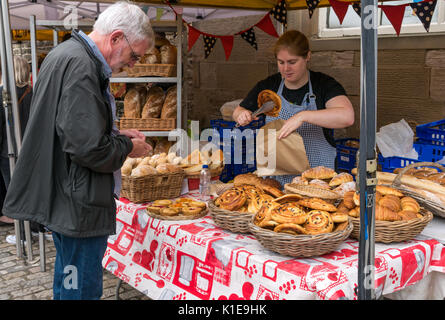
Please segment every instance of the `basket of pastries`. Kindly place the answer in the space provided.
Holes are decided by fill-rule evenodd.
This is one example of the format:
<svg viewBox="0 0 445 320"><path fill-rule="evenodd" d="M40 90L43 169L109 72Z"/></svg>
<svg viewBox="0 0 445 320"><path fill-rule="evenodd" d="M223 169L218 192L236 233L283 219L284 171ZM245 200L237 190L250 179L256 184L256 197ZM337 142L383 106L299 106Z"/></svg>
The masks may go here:
<svg viewBox="0 0 445 320"><path fill-rule="evenodd" d="M395 169L393 174L385 172L378 172L377 176L379 181L390 184L402 191L404 194L414 198L421 204L421 206L430 211L435 215L440 217L445 218L445 167L437 163L431 162L421 162L417 163L413 163L403 168Z"/></svg>
<svg viewBox="0 0 445 320"><path fill-rule="evenodd" d="M216 198L208 203L210 215L217 225L222 228L233 232L246 233L250 233L248 225L253 215L257 213L263 204L268 203L285 194L280 190L281 186L279 182L273 179L259 177L253 173L249 173L237 175L234 179L233 186L223 192Z"/></svg>
<svg viewBox="0 0 445 320"><path fill-rule="evenodd" d="M389 185L377 185L375 196L375 241L385 243L399 242L409 240L413 238L420 233L433 218L432 213L421 206L417 200L412 197L408 196L398 189ZM359 240L360 228L360 194L354 191L350 191L345 193L343 198L337 207L338 211L349 215L354 226L351 237Z"/></svg>
<svg viewBox="0 0 445 320"><path fill-rule="evenodd" d="M175 200L166 199L162 199L156 200L149 204L146 208L148 215L157 219L166 220L187 220L200 218L206 215L208 211L206 203L189 198L179 198Z"/></svg>
<svg viewBox="0 0 445 320"><path fill-rule="evenodd" d="M119 122L120 129L136 129L146 131L170 131L176 128L177 106L177 86L170 87L165 91L159 86L154 85L149 88L145 85L138 85L128 89L124 97L124 113Z"/></svg>
<svg viewBox="0 0 445 320"><path fill-rule="evenodd" d="M355 190L356 186L353 175L345 172L338 173L332 169L322 166L318 166L306 170L299 176L295 177L292 181L284 186L285 192L292 193L296 193L306 197L316 197L321 199L334 201L340 198L348 191Z"/></svg>
<svg viewBox="0 0 445 320"><path fill-rule="evenodd" d="M330 252L334 250L349 236L352 231L353 227L350 217L346 214L338 211L335 205L320 198L304 197L298 194L287 194L263 205L258 212L254 215L249 223L249 230L265 248L279 253L285 255L296 257L309 257L322 255Z"/></svg>
<svg viewBox="0 0 445 320"><path fill-rule="evenodd" d="M178 197L180 195L185 174L183 170L178 164L182 158L178 157L173 153L162 153L142 158L127 158L121 168L122 180L121 196L126 198L135 203L142 203L160 199L169 199Z"/></svg>

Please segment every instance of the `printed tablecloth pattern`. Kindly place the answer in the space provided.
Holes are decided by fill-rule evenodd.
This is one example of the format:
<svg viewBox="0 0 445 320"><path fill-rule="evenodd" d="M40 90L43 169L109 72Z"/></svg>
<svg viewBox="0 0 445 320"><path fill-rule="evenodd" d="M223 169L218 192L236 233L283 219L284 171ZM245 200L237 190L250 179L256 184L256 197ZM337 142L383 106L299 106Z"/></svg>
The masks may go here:
<svg viewBox="0 0 445 320"><path fill-rule="evenodd" d="M117 234L108 238L108 247L103 259L103 267L144 294L153 299L181 300L190 299L219 300L318 299L356 299L359 241L348 239L333 252L317 257L301 259L284 256L265 249L251 234L236 234L217 227L209 215L199 219L182 221L170 221L155 219L146 214L145 205L139 205L117 200ZM392 244L375 243L375 285L377 297L400 290L419 281L432 271L445 272L445 247L434 239L415 239L407 242ZM198 198L197 192L190 192L187 197Z"/></svg>

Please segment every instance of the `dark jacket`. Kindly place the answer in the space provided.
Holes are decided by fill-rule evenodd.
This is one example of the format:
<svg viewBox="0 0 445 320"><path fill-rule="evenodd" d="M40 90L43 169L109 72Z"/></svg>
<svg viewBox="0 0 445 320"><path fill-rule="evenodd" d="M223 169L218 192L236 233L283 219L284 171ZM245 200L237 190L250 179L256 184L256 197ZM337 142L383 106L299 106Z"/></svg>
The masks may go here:
<svg viewBox="0 0 445 320"><path fill-rule="evenodd" d="M17 219L35 221L58 233L73 237L88 237L115 234L116 214L116 207L113 195L114 182L112 173L119 169L132 148L132 141L124 135L112 136L112 112L105 90L109 83L107 78L103 75L101 62L96 58L88 45L77 33L73 32L72 38L60 44L49 53L42 64L34 90L29 121L14 173L7 194L3 211L6 216Z"/></svg>

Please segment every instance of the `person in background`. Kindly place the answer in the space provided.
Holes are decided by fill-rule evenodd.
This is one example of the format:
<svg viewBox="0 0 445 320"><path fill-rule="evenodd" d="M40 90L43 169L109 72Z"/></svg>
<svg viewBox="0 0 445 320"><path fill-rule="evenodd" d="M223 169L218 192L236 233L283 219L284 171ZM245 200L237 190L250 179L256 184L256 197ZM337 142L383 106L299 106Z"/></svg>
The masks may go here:
<svg viewBox="0 0 445 320"><path fill-rule="evenodd" d="M308 39L304 34L296 30L289 30L279 37L274 47L274 51L279 72L257 83L231 115L235 121L243 126L258 118L252 118L252 112L258 108L257 99L259 93L266 89L276 92L282 101L282 107L277 118L266 116L266 123L278 119L282 119L286 122L277 134L278 139L285 139L290 133L295 132L299 133L303 139L307 156L311 167L322 166L335 169L336 149L333 134L333 129L345 128L354 124L354 112L353 107L342 85L333 78L320 72L311 71L308 67L311 57ZM293 175L272 177L283 184L291 182Z"/></svg>
<svg viewBox="0 0 445 320"><path fill-rule="evenodd" d="M100 299L103 291L103 274L102 261L107 245L107 237L116 233L116 199L120 193L120 169L127 157L144 157L152 149L145 141L145 135L134 129L119 131L115 125L115 103L109 89L109 79L113 72L119 72L126 66L132 67L154 43L154 34L147 16L138 6L127 2L117 2L106 9L99 15L89 35L73 30L70 38L52 49L43 62L35 85L29 122L17 163L6 197L3 213L11 218L38 222L51 230L56 251L53 287L53 300L72 299L81 300Z"/></svg>
<svg viewBox="0 0 445 320"><path fill-rule="evenodd" d="M14 71L19 113L19 119L21 134L21 138L23 138L29 116L32 96L32 89L29 83L30 77L30 67L26 59L20 56L14 56ZM0 110L0 162L0 204L2 208L11 176L8 152L7 134L5 110L3 104L3 85L0 86L0 99L1 103ZM0 223L12 224L14 220L0 213ZM15 243L15 235L13 235L8 237L10 243Z"/></svg>

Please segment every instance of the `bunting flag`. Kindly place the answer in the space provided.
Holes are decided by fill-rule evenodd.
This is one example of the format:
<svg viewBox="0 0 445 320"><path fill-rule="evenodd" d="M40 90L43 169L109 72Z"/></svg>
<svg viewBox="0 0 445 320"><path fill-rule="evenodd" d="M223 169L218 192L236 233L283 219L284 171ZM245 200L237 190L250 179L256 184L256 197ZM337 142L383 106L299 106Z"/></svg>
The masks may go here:
<svg viewBox="0 0 445 320"><path fill-rule="evenodd" d="M430 1L425 1L414 3L409 4L415 13L422 23L427 32L429 32L429 29L432 18L435 8L437 0L434 0Z"/></svg>
<svg viewBox="0 0 445 320"><path fill-rule="evenodd" d="M352 5L353 8L356 13L361 17L361 3L359 2L354 2Z"/></svg>
<svg viewBox="0 0 445 320"><path fill-rule="evenodd" d="M401 28L401 26L405 11L405 6L394 6L384 5L386 6L381 6L381 8L385 14L389 21L390 21L396 32L397 36L399 36Z"/></svg>
<svg viewBox="0 0 445 320"><path fill-rule="evenodd" d="M245 40L256 50L258 50L258 46L257 46L255 33L253 29L254 28L251 28L247 30L241 33L240 32L241 37Z"/></svg>
<svg viewBox="0 0 445 320"><path fill-rule="evenodd" d="M234 37L235 36L222 36L220 38L225 52L226 62L229 58L233 47Z"/></svg>
<svg viewBox="0 0 445 320"><path fill-rule="evenodd" d="M285 0L281 0L270 12L270 13L275 19L285 25L283 26L286 27L287 27L287 13L286 4Z"/></svg>
<svg viewBox="0 0 445 320"><path fill-rule="evenodd" d="M266 14L255 26L259 28L268 34L274 37L278 38L279 36L273 24L269 14Z"/></svg>
<svg viewBox="0 0 445 320"><path fill-rule="evenodd" d="M205 58L207 58L213 49L216 42L216 38L211 36L203 35L204 43Z"/></svg>
<svg viewBox="0 0 445 320"><path fill-rule="evenodd" d="M306 0L307 7L308 7L309 15L310 19L312 16L314 11L318 5L320 0Z"/></svg>
<svg viewBox="0 0 445 320"><path fill-rule="evenodd" d="M199 30L196 29L190 25L188 25L188 51L190 51L193 46L194 45L201 34Z"/></svg>
<svg viewBox="0 0 445 320"><path fill-rule="evenodd" d="M332 8L336 14L340 22L341 25L343 21L349 7L349 3L348 2L333 0L329 0L329 2Z"/></svg>

